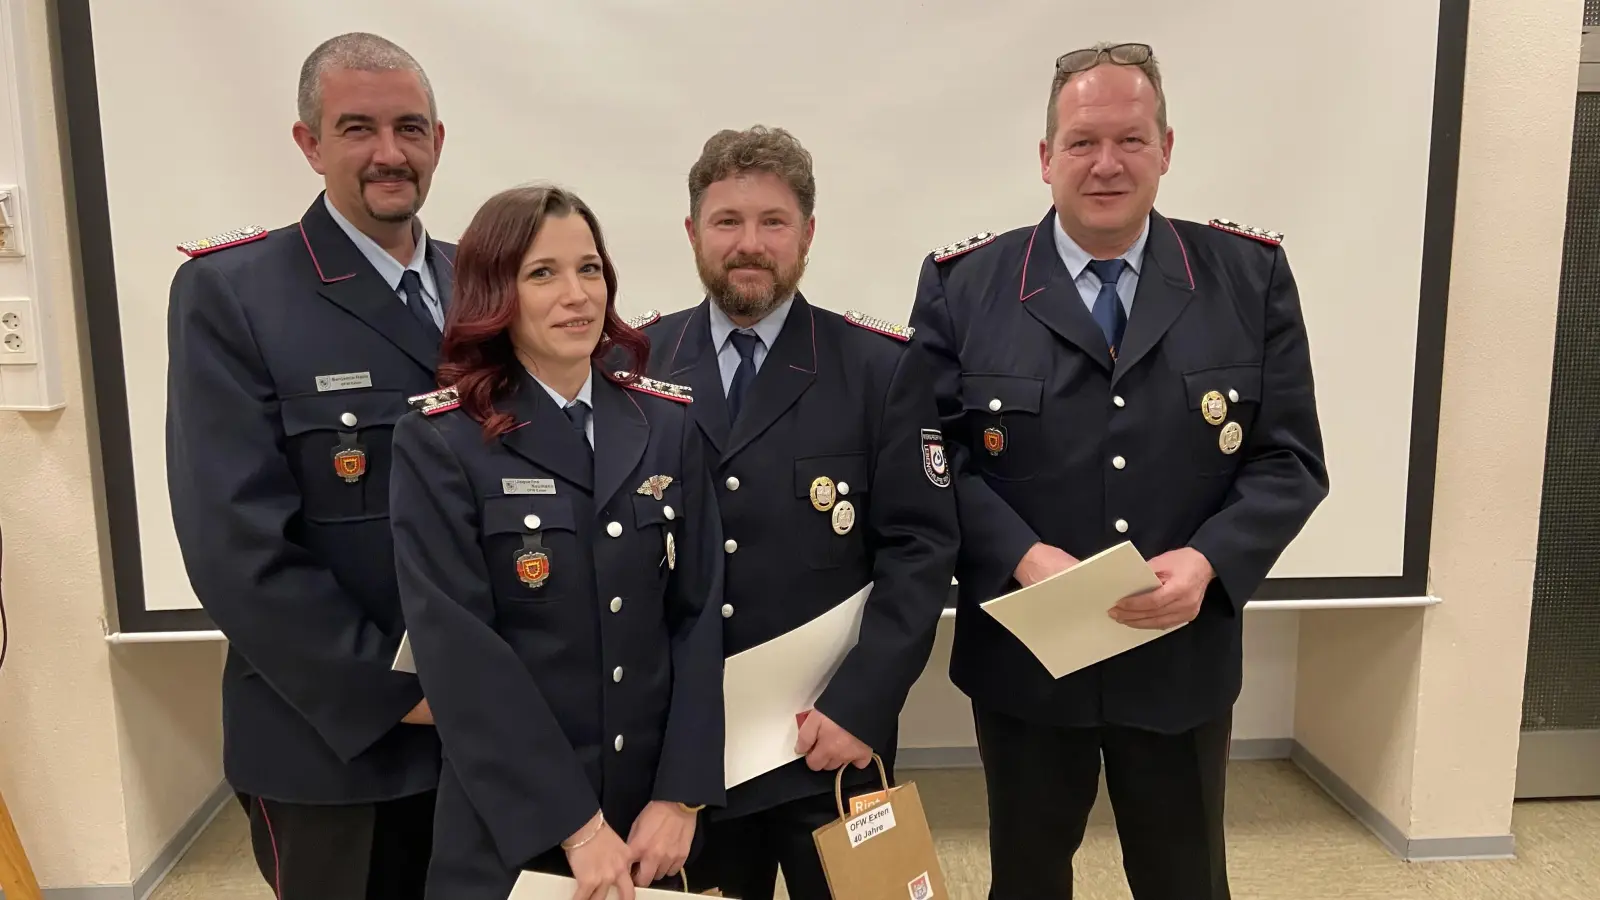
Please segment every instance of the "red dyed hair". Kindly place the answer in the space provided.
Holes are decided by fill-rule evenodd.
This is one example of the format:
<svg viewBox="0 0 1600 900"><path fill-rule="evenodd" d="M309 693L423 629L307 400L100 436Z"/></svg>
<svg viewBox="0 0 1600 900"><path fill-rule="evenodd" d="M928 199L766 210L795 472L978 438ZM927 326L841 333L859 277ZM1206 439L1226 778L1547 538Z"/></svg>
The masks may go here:
<svg viewBox="0 0 1600 900"><path fill-rule="evenodd" d="M602 334L592 355L598 361L619 351L631 361L626 371L638 374L648 365L648 338L622 321L616 310L617 276L595 214L576 194L558 187L538 185L513 188L494 195L479 209L458 242L455 264L455 285L436 375L441 386L453 386L459 394L463 411L483 425L485 439L494 439L516 424L511 413L494 409L495 401L506 396L523 371L510 339L510 327L520 311L517 279L522 260L545 221L552 216L581 215L589 225L602 266L608 293ZM637 374L618 379L607 366L601 366L606 378L618 383L636 380Z"/></svg>

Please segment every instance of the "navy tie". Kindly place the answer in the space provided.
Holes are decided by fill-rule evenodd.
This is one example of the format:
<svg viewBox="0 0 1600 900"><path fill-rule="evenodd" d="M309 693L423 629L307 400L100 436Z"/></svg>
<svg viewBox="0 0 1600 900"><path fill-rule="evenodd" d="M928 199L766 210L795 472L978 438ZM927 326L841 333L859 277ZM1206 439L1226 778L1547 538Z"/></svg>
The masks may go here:
<svg viewBox="0 0 1600 900"><path fill-rule="evenodd" d="M405 294L407 307L423 326L428 333L436 337L440 335L440 330L429 309L423 296L420 276L415 270L407 269L402 276L400 285Z"/></svg>
<svg viewBox="0 0 1600 900"><path fill-rule="evenodd" d="M1115 358L1125 329L1127 318L1117 290L1117 285L1125 266L1125 261L1119 258L1108 260L1091 260L1088 266L1102 282L1093 306L1092 315L1105 336L1113 358Z"/></svg>
<svg viewBox="0 0 1600 900"><path fill-rule="evenodd" d="M730 422L737 419L742 401L756 375L756 365L754 359L754 353L761 340L758 335L747 331L733 331L730 337L739 356L740 361L729 386L728 399Z"/></svg>
<svg viewBox="0 0 1600 900"><path fill-rule="evenodd" d="M575 400L563 407L563 411L566 415L586 448L589 448L592 455L592 446L589 442L586 430L588 407L584 402Z"/></svg>

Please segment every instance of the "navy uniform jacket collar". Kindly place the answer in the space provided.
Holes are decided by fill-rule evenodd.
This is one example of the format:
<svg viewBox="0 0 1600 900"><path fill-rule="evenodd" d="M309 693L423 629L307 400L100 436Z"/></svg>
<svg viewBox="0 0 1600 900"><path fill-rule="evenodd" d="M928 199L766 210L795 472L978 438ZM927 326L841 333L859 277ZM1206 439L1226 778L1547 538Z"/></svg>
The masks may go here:
<svg viewBox="0 0 1600 900"><path fill-rule="evenodd" d="M318 292L380 333L430 373L435 371L440 339L423 327L397 298L393 287L388 284L330 214L320 193L299 221L299 228L320 284ZM453 286L453 266L445 249L436 241L428 238L428 258L443 305L448 306Z"/></svg>
<svg viewBox="0 0 1600 900"><path fill-rule="evenodd" d="M1029 313L1062 338L1081 348L1094 362L1111 371L1113 384L1154 347L1174 322L1195 289L1190 256L1172 223L1158 212L1151 212L1140 278L1119 357L1113 366L1103 334L1082 301L1073 277L1055 248L1053 233L1056 211L1052 207L1035 226L1025 248L1020 272L1018 297Z"/></svg>
<svg viewBox="0 0 1600 900"><path fill-rule="evenodd" d="M531 375L518 364L510 395L497 404L512 414L516 423L501 439L508 448L546 470L592 494L597 510L611 500L643 458L650 430L642 410L626 390L591 367L591 379L594 438L592 462L586 438L575 430L557 400Z"/></svg>

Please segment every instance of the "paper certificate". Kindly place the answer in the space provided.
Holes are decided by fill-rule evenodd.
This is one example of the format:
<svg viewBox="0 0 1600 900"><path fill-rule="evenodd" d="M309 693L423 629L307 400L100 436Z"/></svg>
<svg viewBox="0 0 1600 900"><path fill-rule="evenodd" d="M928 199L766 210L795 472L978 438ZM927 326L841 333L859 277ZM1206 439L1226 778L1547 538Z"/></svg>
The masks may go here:
<svg viewBox="0 0 1600 900"><path fill-rule="evenodd" d="M533 872L522 872L507 900L570 900L575 895L577 882L573 878ZM685 900L689 895L680 891L635 887L636 900ZM613 886L606 896L607 900L618 900L620 892Z"/></svg>
<svg viewBox="0 0 1600 900"><path fill-rule="evenodd" d="M865 602L873 585L869 585L805 625L725 659L724 692L726 723L725 786L731 788L801 758L794 751L800 730L797 715L811 708L858 639Z"/></svg>
<svg viewBox="0 0 1600 900"><path fill-rule="evenodd" d="M980 607L1004 626L1032 652L1056 679L1161 637L1173 630L1141 629L1124 625L1107 616L1108 610L1125 597L1159 587L1159 579L1131 542L1123 542L1033 585L982 603Z"/></svg>

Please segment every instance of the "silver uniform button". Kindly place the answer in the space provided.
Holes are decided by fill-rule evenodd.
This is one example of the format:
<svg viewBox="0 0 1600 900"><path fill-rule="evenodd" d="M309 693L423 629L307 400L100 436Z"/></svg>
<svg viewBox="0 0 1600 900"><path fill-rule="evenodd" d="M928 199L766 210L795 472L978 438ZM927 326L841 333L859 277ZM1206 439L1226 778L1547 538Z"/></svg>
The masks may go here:
<svg viewBox="0 0 1600 900"><path fill-rule="evenodd" d="M622 681L624 672L623 668L619 666L615 668L612 675L614 683L619 683Z"/></svg>
<svg viewBox="0 0 1600 900"><path fill-rule="evenodd" d="M731 476L726 479L725 484L728 490L733 491L737 491L740 486L740 481L737 477Z"/></svg>
<svg viewBox="0 0 1600 900"><path fill-rule="evenodd" d="M674 509L670 506L665 506L663 512L666 519L670 521L675 519L676 515Z"/></svg>
<svg viewBox="0 0 1600 900"><path fill-rule="evenodd" d="M1116 530L1120 533L1126 533L1129 528L1127 521L1119 518L1115 523Z"/></svg>
<svg viewBox="0 0 1600 900"><path fill-rule="evenodd" d="M731 554L735 552L738 548L737 540L729 539L724 542L724 548L726 553Z"/></svg>
<svg viewBox="0 0 1600 900"><path fill-rule="evenodd" d="M616 752L622 752L624 745L624 737L620 734L615 737L614 746Z"/></svg>
<svg viewBox="0 0 1600 900"><path fill-rule="evenodd" d="M843 481L837 483L836 488L839 495L843 496L848 495L850 489L848 483Z"/></svg>
<svg viewBox="0 0 1600 900"><path fill-rule="evenodd" d="M999 411L1002 407L1002 401L998 398L993 398L988 404L990 411Z"/></svg>
<svg viewBox="0 0 1600 900"><path fill-rule="evenodd" d="M1230 389L1228 392L1228 397L1231 402L1237 403L1239 400L1238 392L1234 389Z"/></svg>
<svg viewBox="0 0 1600 900"><path fill-rule="evenodd" d="M616 538L622 536L623 528L620 523L613 521L607 525L607 532L611 537Z"/></svg>
<svg viewBox="0 0 1600 900"><path fill-rule="evenodd" d="M734 613L734 608L732 604L724 604L721 609L721 613L724 618L731 618Z"/></svg>
<svg viewBox="0 0 1600 900"><path fill-rule="evenodd" d="M1114 457L1112 461L1113 467L1119 470L1124 469L1126 464L1124 457L1119 455Z"/></svg>
<svg viewBox="0 0 1600 900"><path fill-rule="evenodd" d="M612 613L619 613L623 606L623 601L621 597L614 597L610 602L609 608Z"/></svg>
<svg viewBox="0 0 1600 900"><path fill-rule="evenodd" d="M1113 396L1113 402L1115 406L1121 408L1125 406L1125 400L1119 395Z"/></svg>
<svg viewBox="0 0 1600 900"><path fill-rule="evenodd" d="M358 421L357 417L352 412L346 412L341 415L341 423L347 427L355 427Z"/></svg>
<svg viewBox="0 0 1600 900"><path fill-rule="evenodd" d="M536 515L531 514L525 517L524 522L525 525L528 529L535 530L539 529L541 525L541 519Z"/></svg>

